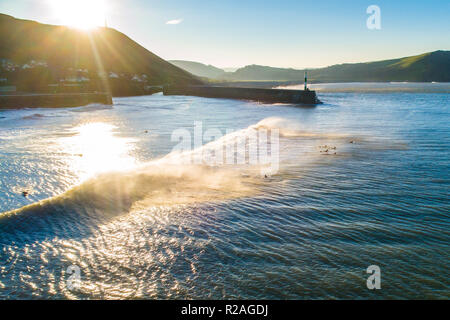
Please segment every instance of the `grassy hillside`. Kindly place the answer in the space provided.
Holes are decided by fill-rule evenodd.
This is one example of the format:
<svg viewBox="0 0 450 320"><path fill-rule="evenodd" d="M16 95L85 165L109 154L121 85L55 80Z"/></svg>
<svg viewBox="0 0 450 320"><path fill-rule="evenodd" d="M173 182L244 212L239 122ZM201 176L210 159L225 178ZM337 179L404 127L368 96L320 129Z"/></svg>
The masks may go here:
<svg viewBox="0 0 450 320"><path fill-rule="evenodd" d="M45 25L32 21L16 19L10 16L0 14L0 59L3 59L3 77L7 76L13 83L25 78L46 83L55 82L68 77L75 77L80 78L80 71L85 72L81 75L94 81L103 74L107 74L114 88L114 83L121 82L119 87L128 83L132 86L172 84L195 84L200 83L199 79L191 74L167 62L146 49L125 35L113 29L105 28L99 28L90 32L85 32L62 26ZM9 67L5 67L5 59Z"/></svg>
<svg viewBox="0 0 450 320"><path fill-rule="evenodd" d="M311 78L316 80L329 82L342 81L400 81L423 82L450 82L450 51L436 51L420 55L397 59L366 63L336 65L327 68L312 70L310 73Z"/></svg>
<svg viewBox="0 0 450 320"><path fill-rule="evenodd" d="M376 82L385 81L438 82L450 82L450 51L436 51L416 56L375 62L336 65L324 68L308 70L308 76L311 81L324 82L350 82L354 81L367 82L372 81ZM239 69L232 73L226 73L212 78L221 80L234 81L303 81L304 77L304 70L289 69L255 65L251 65Z"/></svg>
<svg viewBox="0 0 450 320"><path fill-rule="evenodd" d="M200 77L212 78L215 79L223 77L225 75L225 71L211 65L207 65L200 63L191 61L175 60L169 60L169 62L180 68Z"/></svg>

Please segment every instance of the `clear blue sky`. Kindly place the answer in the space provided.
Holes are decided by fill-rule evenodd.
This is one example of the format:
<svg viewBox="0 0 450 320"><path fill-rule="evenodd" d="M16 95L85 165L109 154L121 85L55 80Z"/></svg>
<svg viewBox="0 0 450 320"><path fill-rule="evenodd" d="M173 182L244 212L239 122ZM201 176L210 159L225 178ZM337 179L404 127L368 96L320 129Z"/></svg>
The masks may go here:
<svg viewBox="0 0 450 320"><path fill-rule="evenodd" d="M280 0L276 1L250 0L106 0L106 12L108 25L123 32L156 54L166 59L180 59L197 61L222 67L236 67L252 64L299 68L325 66L337 63L371 61L413 55L440 49L450 51L450 0L419 1L415 0L386 0L356 1L322 0L309 1L299 0ZM51 0L0 0L0 12L18 17L54 24L65 24L51 9ZM381 8L381 30L370 30L366 28L367 7L374 4Z"/></svg>

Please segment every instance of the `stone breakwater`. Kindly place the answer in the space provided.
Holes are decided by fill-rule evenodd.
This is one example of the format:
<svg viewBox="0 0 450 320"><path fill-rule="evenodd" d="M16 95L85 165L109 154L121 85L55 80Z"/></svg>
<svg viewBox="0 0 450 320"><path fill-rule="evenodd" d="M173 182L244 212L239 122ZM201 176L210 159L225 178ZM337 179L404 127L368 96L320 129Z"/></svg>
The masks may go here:
<svg viewBox="0 0 450 320"><path fill-rule="evenodd" d="M113 103L111 95L106 93L64 93L60 94L14 94L0 95L0 109L36 108L43 107L48 108L71 107L84 106L92 103L96 103L108 105L112 105Z"/></svg>
<svg viewBox="0 0 450 320"><path fill-rule="evenodd" d="M256 101L270 103L306 104L311 105L320 104L321 102L317 97L315 91L305 90L270 89L254 88L228 87L208 86L165 86L163 90L164 95L182 95L203 97L212 98L224 98Z"/></svg>

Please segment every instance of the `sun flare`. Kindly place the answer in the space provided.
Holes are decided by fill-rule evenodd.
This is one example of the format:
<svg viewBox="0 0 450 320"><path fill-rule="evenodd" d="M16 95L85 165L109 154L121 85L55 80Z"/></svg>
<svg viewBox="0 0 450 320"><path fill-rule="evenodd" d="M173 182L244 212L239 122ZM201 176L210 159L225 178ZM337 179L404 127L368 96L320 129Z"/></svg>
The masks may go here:
<svg viewBox="0 0 450 320"><path fill-rule="evenodd" d="M106 5L104 0L50 0L50 5L52 8L56 19L60 21L61 24L79 29L86 30L101 26L105 23L106 11Z"/></svg>
<svg viewBox="0 0 450 320"><path fill-rule="evenodd" d="M131 169L136 165L137 161L132 155L134 140L122 137L117 137L114 132L116 127L108 123L96 122L91 122L75 127L73 130L74 135L69 137L63 137L60 142L66 153L74 155L68 161L69 165L80 179L82 181L97 174L111 171Z"/></svg>

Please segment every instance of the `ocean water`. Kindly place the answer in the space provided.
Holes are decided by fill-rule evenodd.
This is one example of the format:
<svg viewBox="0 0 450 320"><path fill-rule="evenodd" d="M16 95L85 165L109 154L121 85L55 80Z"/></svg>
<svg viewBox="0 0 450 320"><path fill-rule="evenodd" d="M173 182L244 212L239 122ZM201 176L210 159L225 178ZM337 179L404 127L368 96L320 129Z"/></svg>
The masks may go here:
<svg viewBox="0 0 450 320"><path fill-rule="evenodd" d="M348 85L321 85L318 96L325 104L310 108L221 99L157 95L114 99L114 107L95 105L80 108L7 110L0 111L0 289L0 299L328 299L385 299L450 298L450 196L450 84L404 85L400 88L389 84L373 86ZM256 128L279 133L277 168L269 172L249 161L239 165L190 163L191 156L213 150L217 152ZM174 133L193 133L200 124L204 133L211 129L217 134L186 152L172 151L179 141L171 138ZM370 265L379 265L381 272L381 290L369 290L366 285Z"/></svg>

